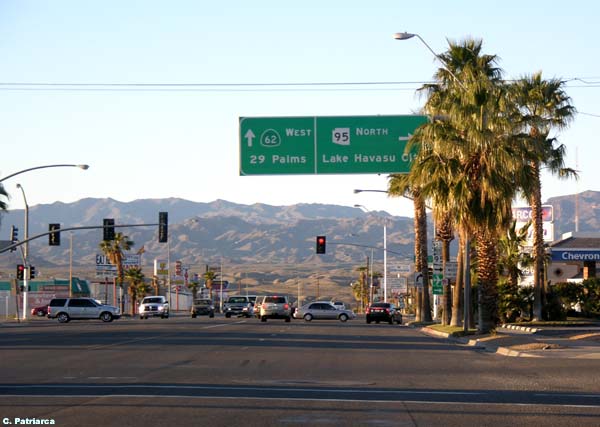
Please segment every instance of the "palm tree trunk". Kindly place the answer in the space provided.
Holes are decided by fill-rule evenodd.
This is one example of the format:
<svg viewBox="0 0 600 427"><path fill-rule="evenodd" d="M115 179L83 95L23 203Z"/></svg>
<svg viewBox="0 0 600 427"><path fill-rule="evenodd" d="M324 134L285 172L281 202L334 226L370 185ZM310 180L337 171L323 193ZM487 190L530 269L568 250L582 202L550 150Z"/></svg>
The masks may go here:
<svg viewBox="0 0 600 427"><path fill-rule="evenodd" d="M464 258L465 242L464 233L461 229L459 233L459 249L457 259L457 275L452 298L452 315L450 325L453 326L461 326L461 321L463 314L463 290L464 276L463 272L464 268Z"/></svg>
<svg viewBox="0 0 600 427"><path fill-rule="evenodd" d="M531 167L535 178L537 182L530 198L533 233L534 278L534 320L542 320L543 298L543 261L544 253L543 230L541 200L541 189L539 164L536 162L532 162Z"/></svg>
<svg viewBox="0 0 600 427"><path fill-rule="evenodd" d="M497 236L488 230L482 229L476 233L477 247L477 259L478 265L477 269L478 281L478 333L488 333L494 329L498 321L497 300L498 296L497 283L498 279L497 262Z"/></svg>
<svg viewBox="0 0 600 427"><path fill-rule="evenodd" d="M445 211L437 222L435 239L442 241L442 253L443 271L446 271L447 264L450 260L450 243L454 237L454 233L452 225L452 220L449 212ZM449 325L451 321L452 307L452 289L450 281L447 277L443 285L442 308L443 309L442 320L442 325Z"/></svg>
<svg viewBox="0 0 600 427"><path fill-rule="evenodd" d="M432 321L430 297L429 292L429 279L427 257L427 234L426 211L425 203L418 191L413 190L415 217L414 221L415 225L415 256L416 262L415 267L415 271L421 271L423 279L423 287L421 292L420 311L420 321L428 322Z"/></svg>

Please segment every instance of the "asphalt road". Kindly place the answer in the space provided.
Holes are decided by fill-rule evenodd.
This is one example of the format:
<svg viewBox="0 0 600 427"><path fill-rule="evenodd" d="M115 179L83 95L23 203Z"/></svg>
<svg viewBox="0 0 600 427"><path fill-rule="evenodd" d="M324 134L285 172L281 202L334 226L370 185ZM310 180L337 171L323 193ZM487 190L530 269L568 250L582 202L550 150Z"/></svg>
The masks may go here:
<svg viewBox="0 0 600 427"><path fill-rule="evenodd" d="M83 321L61 324L48 320L37 320L24 325L4 324L0 325L0 419L4 425L23 425L25 419L53 422L60 426L218 426L225 425L264 426L350 425L364 426L516 426L520 425L569 426L600 426L600 360L509 358L430 337L403 326L365 323L359 319L345 323L334 321L296 321L270 320L265 324L253 319L198 318L174 317L167 319L122 319L109 324L95 321Z"/></svg>

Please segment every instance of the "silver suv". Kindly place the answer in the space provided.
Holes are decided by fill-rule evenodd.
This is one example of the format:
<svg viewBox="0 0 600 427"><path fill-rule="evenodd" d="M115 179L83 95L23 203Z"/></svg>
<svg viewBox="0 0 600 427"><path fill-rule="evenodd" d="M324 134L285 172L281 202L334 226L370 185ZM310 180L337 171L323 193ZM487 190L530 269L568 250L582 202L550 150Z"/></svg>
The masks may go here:
<svg viewBox="0 0 600 427"><path fill-rule="evenodd" d="M105 322L110 322L114 319L120 318L121 314L119 308L112 306L103 304L96 300L89 298L54 298L49 302L47 318L55 318L61 323L65 323L75 319L99 319Z"/></svg>
<svg viewBox="0 0 600 427"><path fill-rule="evenodd" d="M139 306L138 311L140 319L146 319L149 317L159 316L162 318L169 318L169 304L165 296L148 296L144 297Z"/></svg>
<svg viewBox="0 0 600 427"><path fill-rule="evenodd" d="M260 320L265 323L268 318L281 318L285 319L285 322L291 322L292 310L287 296L267 295L256 301L260 304Z"/></svg>

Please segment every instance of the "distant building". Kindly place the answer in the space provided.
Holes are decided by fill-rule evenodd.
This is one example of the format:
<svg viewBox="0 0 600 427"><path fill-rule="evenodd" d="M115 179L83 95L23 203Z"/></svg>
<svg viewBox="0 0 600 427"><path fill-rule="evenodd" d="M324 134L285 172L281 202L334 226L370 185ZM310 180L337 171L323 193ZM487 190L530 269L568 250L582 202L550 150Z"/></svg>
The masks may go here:
<svg viewBox="0 0 600 427"><path fill-rule="evenodd" d="M600 260L600 233L588 233L570 232L563 235L560 239L553 242L549 245L551 252L551 257L552 261L548 268L548 280L552 283L583 280L597 276L597 265Z"/></svg>

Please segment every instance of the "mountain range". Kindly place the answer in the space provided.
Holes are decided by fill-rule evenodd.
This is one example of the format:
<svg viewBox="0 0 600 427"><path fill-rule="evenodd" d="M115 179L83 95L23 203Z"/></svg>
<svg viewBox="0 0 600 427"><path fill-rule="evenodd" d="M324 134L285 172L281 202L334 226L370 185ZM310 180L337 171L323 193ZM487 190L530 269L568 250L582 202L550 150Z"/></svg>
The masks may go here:
<svg viewBox="0 0 600 427"><path fill-rule="evenodd" d="M263 204L244 205L221 200L208 203L194 202L177 198L161 199L143 199L125 203L108 198L87 198L71 203L57 202L29 207L29 236L47 232L49 223L60 223L62 228L88 226L101 226L104 218L113 218L116 225L147 224L158 224L158 211L166 211L169 215L169 243L158 243L158 226L130 227L116 228L134 240L134 252L144 247L143 265L150 266L155 258L179 260L188 265L212 265L224 261L230 264L274 264L355 265L363 262L368 255L381 260L383 243L383 224L386 223L388 255L389 260L412 260L414 231L413 218L394 216L382 211L366 213L357 208L323 204L299 204L287 206L275 206ZM47 236L34 240L29 245L30 262L39 268L69 266L71 238L73 247L72 266L94 268L102 235L102 229L67 231L61 234L61 246L49 246ZM545 204L553 206L555 239L563 233L575 230L576 204L579 214L579 232L595 232L600 230L600 192L586 191L577 195L560 196L548 199ZM15 208L0 215L0 240L8 240L11 224L19 228L19 236L23 238L24 210ZM19 251L0 255L0 267L7 268L21 262ZM315 239L317 235L327 235L327 252L324 256L315 254Z"/></svg>

